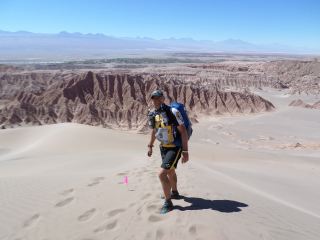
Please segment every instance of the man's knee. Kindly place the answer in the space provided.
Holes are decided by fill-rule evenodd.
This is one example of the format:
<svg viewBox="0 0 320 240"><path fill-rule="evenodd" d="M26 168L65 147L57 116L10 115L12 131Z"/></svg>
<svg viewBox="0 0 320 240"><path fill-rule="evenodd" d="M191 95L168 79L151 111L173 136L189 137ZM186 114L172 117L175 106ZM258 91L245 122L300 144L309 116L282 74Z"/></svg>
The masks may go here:
<svg viewBox="0 0 320 240"><path fill-rule="evenodd" d="M168 170L164 169L161 169L158 175L159 179L162 180L166 178L167 178Z"/></svg>
<svg viewBox="0 0 320 240"><path fill-rule="evenodd" d="M167 175L170 177L174 177L176 174L175 169L170 169L169 171L168 169Z"/></svg>

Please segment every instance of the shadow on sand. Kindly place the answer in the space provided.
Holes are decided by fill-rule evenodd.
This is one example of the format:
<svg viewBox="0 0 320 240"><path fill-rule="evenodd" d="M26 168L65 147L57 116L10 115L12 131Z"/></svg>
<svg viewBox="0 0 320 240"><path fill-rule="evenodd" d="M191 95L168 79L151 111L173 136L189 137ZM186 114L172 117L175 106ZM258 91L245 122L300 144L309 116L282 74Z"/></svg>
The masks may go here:
<svg viewBox="0 0 320 240"><path fill-rule="evenodd" d="M227 213L238 212L242 211L241 207L248 207L248 205L247 204L231 200L212 200L194 197L191 197L181 196L181 200L182 199L186 202L191 203L191 205L189 206L184 207L177 205L175 205L174 209L177 210L183 211L192 210L202 210L209 209L221 212Z"/></svg>

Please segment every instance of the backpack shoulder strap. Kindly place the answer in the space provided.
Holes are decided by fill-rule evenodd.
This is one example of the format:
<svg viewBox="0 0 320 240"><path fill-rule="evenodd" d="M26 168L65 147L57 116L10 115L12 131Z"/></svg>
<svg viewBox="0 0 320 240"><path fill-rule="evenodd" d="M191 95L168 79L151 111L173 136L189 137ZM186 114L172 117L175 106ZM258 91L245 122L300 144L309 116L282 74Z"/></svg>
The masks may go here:
<svg viewBox="0 0 320 240"><path fill-rule="evenodd" d="M169 124L178 125L178 123L176 118L172 112L171 109L171 107L167 105L165 105L164 109L167 115L169 120Z"/></svg>

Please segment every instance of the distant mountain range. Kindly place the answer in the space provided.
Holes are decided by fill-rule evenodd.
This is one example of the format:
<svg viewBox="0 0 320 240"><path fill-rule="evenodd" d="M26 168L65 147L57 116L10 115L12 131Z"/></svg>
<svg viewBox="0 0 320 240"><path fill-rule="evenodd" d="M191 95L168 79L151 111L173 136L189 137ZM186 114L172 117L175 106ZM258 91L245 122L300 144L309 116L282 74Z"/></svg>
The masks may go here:
<svg viewBox="0 0 320 240"><path fill-rule="evenodd" d="M237 53L274 53L297 54L319 54L320 50L292 47L278 44L258 45L236 39L229 39L222 41L196 40L189 38L171 38L158 40L150 38L143 38L115 37L102 34L93 34L71 33L63 31L57 34L34 33L25 31L11 32L0 30L0 60L12 59L64 59L87 58L96 58L110 56L121 53L130 53L132 54L144 52L154 53L173 52L214 52Z"/></svg>

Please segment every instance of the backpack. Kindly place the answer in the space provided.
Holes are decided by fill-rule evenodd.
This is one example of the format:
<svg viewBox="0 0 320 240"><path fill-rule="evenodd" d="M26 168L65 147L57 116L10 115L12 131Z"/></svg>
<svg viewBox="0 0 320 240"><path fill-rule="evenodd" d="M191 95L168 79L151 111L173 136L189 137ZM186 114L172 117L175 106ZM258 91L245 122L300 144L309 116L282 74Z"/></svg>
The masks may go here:
<svg viewBox="0 0 320 240"><path fill-rule="evenodd" d="M187 131L188 138L189 140L193 132L192 125L192 124L189 118L186 110L184 104L177 102L172 102L170 105L171 108L174 108L178 110L182 116L184 123L184 125Z"/></svg>

